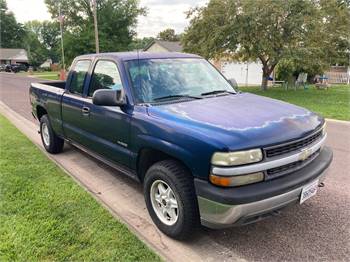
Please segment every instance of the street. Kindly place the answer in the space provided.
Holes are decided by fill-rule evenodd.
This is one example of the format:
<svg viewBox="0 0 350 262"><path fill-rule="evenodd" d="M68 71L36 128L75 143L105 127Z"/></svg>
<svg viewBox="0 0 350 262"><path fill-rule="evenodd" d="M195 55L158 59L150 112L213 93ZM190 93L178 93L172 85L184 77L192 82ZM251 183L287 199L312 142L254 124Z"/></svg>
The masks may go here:
<svg viewBox="0 0 350 262"><path fill-rule="evenodd" d="M181 260L181 248L189 254L186 258L195 258L205 261L228 261L232 260L261 261L350 261L350 255L350 192L349 188L350 184L350 123L345 123L334 121L328 121L327 125L328 137L327 144L333 149L334 159L329 171L324 188L319 188L318 194L303 204L294 206L284 210L280 215L251 225L223 230L213 230L202 228L191 240L181 243L171 240L164 236L159 237L164 239L155 243L156 248L165 254L167 258L177 261ZM85 186L92 185L98 180L106 182L106 191L99 190L97 198L111 209L116 208L115 212L125 218L116 203L109 202L112 197L127 196L129 203L135 203L142 209L135 212L132 205L125 205L124 213L129 215L130 220L138 221L142 237L150 242L157 237L153 235L156 229L149 223L150 219L144 205L141 186L128 179L115 174L116 172L97 161L85 155L77 159L81 152L71 147L67 147L63 153L58 156L56 160L62 164L65 157L75 162L76 166L87 173L82 182ZM21 116L34 123L29 102L28 90L31 82L37 82L42 80L6 73L0 73L0 100L6 105ZM136 214L139 218L135 219L129 214ZM118 192L117 187L122 188L122 193ZM71 170L66 165L65 170ZM104 171L107 175L103 178ZM125 199L119 202L125 203ZM142 225L143 221L146 225Z"/></svg>

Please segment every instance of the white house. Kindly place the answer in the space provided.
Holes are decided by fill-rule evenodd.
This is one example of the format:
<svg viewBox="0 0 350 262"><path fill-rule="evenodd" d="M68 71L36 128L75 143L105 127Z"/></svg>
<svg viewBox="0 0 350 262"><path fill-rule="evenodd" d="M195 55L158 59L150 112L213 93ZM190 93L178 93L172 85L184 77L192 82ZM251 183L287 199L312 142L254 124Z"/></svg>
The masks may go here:
<svg viewBox="0 0 350 262"><path fill-rule="evenodd" d="M211 61L223 74L227 79L234 78L239 85L257 85L261 84L262 76L262 64L258 62L251 62L247 63L245 62L229 61L221 60L219 61ZM144 50L144 51L151 52L182 52L181 42L174 42L155 40L148 44Z"/></svg>
<svg viewBox="0 0 350 262"><path fill-rule="evenodd" d="M50 59L48 59L38 67L43 68L50 68L52 64L52 60Z"/></svg>

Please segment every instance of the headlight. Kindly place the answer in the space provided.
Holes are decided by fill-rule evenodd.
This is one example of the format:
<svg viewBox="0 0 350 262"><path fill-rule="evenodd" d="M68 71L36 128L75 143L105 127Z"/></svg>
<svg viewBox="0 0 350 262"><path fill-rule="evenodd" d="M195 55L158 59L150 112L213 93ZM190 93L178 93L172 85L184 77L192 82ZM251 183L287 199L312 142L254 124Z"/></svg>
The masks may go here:
<svg viewBox="0 0 350 262"><path fill-rule="evenodd" d="M224 166L232 166L245 164L258 162L262 160L263 157L261 149L254 149L250 150L244 151L229 152L225 153L221 152L214 153L212 157L211 162L213 165Z"/></svg>
<svg viewBox="0 0 350 262"><path fill-rule="evenodd" d="M209 179L212 184L224 187L229 187L245 185L263 181L264 180L264 176L263 172L259 172L255 173L243 175L231 176L219 176L211 174L210 173Z"/></svg>

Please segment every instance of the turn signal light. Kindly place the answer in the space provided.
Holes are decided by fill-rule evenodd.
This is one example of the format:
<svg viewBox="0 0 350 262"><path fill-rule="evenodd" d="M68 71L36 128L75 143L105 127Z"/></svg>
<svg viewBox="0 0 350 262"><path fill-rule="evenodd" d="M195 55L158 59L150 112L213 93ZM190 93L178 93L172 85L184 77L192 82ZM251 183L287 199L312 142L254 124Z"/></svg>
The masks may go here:
<svg viewBox="0 0 350 262"><path fill-rule="evenodd" d="M259 172L255 173L237 176L219 176L212 174L210 174L209 179L211 183L218 186L227 187L231 187L245 185L263 181L264 180L264 176L263 172Z"/></svg>

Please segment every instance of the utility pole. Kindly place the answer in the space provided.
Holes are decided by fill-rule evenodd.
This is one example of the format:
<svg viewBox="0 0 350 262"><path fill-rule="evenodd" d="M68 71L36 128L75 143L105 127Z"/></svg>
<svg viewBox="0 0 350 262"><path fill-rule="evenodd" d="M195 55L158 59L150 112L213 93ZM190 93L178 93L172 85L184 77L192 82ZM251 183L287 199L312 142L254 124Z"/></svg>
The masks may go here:
<svg viewBox="0 0 350 262"><path fill-rule="evenodd" d="M64 50L63 33L63 17L61 13L61 4L59 4L59 18L60 26L61 42L62 59L62 68L60 76L61 80L64 80L65 78L65 59Z"/></svg>
<svg viewBox="0 0 350 262"><path fill-rule="evenodd" d="M98 33L97 16L97 11L96 0L92 0L93 10L94 25L95 33L95 41L96 53L99 53L99 42Z"/></svg>

